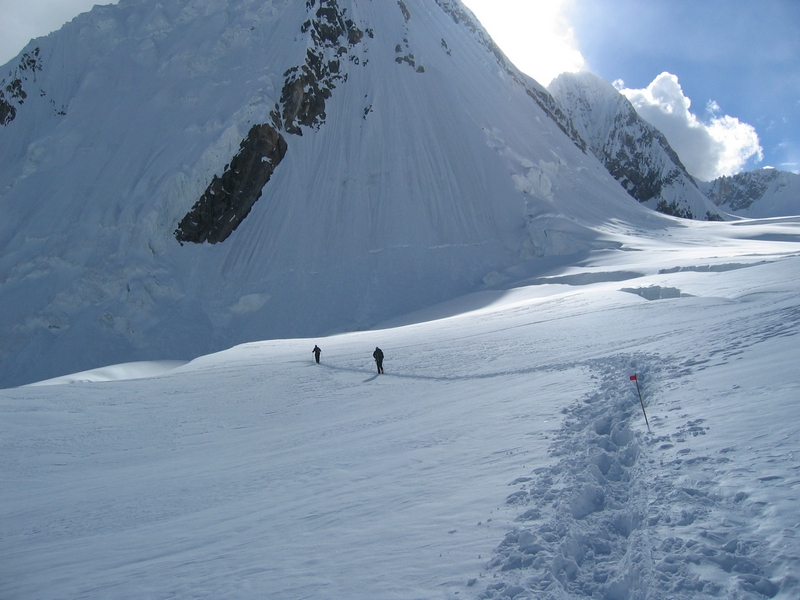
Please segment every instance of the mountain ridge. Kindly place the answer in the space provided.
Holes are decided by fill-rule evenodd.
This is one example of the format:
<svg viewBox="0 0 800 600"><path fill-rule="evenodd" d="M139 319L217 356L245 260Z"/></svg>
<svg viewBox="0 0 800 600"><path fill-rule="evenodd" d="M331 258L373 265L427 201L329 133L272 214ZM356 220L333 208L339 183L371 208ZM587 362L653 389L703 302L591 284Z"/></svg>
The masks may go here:
<svg viewBox="0 0 800 600"><path fill-rule="evenodd" d="M640 117L631 103L608 82L589 72L562 74L551 82L549 89L572 119L591 150L633 198L652 209L683 218L697 218L703 220L719 220L723 218L712 203L702 193L663 134Z"/></svg>
<svg viewBox="0 0 800 600"><path fill-rule="evenodd" d="M718 178L711 182L699 181L688 172L664 135L639 115L632 104L608 82L589 72L564 73L551 82L549 90L575 125L590 149L633 198L652 209L675 216L703 220L715 220L748 217L759 218L797 215L800 209L800 175L774 169L760 169Z"/></svg>
<svg viewBox="0 0 800 600"><path fill-rule="evenodd" d="M785 171L767 168L743 172L730 176L723 176L710 182L699 182L700 189L721 209L741 217L766 218L795 215L800 211L800 175Z"/></svg>

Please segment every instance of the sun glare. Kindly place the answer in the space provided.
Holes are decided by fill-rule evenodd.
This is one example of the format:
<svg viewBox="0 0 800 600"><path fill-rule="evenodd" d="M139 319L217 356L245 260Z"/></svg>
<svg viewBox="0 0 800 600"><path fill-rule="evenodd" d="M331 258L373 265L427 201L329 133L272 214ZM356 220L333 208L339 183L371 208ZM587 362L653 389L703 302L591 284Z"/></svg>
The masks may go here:
<svg viewBox="0 0 800 600"><path fill-rule="evenodd" d="M563 16L563 8L568 0L463 0L477 17L498 45L516 66L544 86L561 73L579 71L584 65L583 57L576 47L573 31Z"/></svg>

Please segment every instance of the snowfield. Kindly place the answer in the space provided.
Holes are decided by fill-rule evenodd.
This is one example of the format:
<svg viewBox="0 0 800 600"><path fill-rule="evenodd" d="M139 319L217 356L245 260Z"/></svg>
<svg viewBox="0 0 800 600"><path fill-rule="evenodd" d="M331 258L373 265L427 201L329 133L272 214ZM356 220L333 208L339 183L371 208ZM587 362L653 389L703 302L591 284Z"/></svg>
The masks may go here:
<svg viewBox="0 0 800 600"><path fill-rule="evenodd" d="M185 363L127 365L0 392L0 595L4 600L82 598L453 599L457 598L732 599L800 597L800 368L800 218L728 223L688 223L641 237L620 225L609 233L622 247L553 261L511 288L474 294L372 330L314 339L271 340L239 346ZM371 355L376 345L385 351L385 375L378 376ZM651 430L645 423L632 374L637 374ZM313 364L313 344L322 347L321 365Z"/></svg>

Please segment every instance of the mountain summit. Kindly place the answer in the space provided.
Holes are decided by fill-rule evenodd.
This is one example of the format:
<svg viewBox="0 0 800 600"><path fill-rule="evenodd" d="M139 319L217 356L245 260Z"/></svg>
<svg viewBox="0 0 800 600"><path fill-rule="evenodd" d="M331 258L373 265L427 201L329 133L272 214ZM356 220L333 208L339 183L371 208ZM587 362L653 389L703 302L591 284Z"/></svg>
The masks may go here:
<svg viewBox="0 0 800 600"><path fill-rule="evenodd" d="M4 70L0 100L0 333L0 384L8 386L116 362L181 358L188 347L200 355L254 339L313 335L370 327L385 319L502 281L511 270L529 269L538 257L569 254L613 244L603 232L609 217L652 227L667 222L631 199L588 150L573 123L547 91L511 65L459 0L324 0L255 2L251 0L124 0L115 6L98 6L47 37L32 41Z"/></svg>
<svg viewBox="0 0 800 600"><path fill-rule="evenodd" d="M719 210L702 192L662 133L641 118L629 101L608 82L589 72L564 73L551 82L549 89L570 117L590 149L633 198L655 210L680 217L710 220L723 220Z"/></svg>

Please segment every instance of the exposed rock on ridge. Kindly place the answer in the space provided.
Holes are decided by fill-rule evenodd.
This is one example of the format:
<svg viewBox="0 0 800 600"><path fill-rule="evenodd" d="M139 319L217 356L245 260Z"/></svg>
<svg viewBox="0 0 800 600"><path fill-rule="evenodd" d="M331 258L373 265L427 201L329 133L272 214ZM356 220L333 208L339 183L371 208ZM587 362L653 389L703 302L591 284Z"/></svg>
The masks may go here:
<svg viewBox="0 0 800 600"><path fill-rule="evenodd" d="M346 14L346 10L340 9L336 0L319 0L319 5L312 18L303 23L301 32L310 35L313 44L307 51L305 63L291 68L284 73L285 82L281 94L280 105L276 104L271 116L274 126L291 134L302 135L301 126L317 129L326 121L325 103L331 96L336 84L347 80L347 75L342 73L341 62L344 56L360 42L365 34ZM311 11L317 6L317 0L306 0L307 10ZM359 62L357 56L351 55L350 60L355 63ZM371 30L367 30L367 35L372 36Z"/></svg>
<svg viewBox="0 0 800 600"><path fill-rule="evenodd" d="M304 64L290 68L284 74L284 81L280 101L270 113L272 124L254 125L221 177L214 176L211 183L201 197L183 218L174 233L178 242L209 243L224 242L246 217L255 203L262 196L262 189L286 154L288 144L278 130L284 129L286 133L302 136L302 126L317 130L324 124L326 117L325 106L338 82L346 81L347 75L341 73L341 59L362 40L364 34L337 4L336 0L307 0L306 8L315 15L303 23L300 30L311 37L312 45L307 51ZM358 64L358 57L351 56L352 62Z"/></svg>
<svg viewBox="0 0 800 600"><path fill-rule="evenodd" d="M767 171L741 173L730 177L723 176L710 183L707 192L709 198L718 206L725 204L733 210L740 210L749 208L757 199L762 197L780 174L775 170L765 170Z"/></svg>
<svg viewBox="0 0 800 600"><path fill-rule="evenodd" d="M22 106L28 95L24 88L23 82L27 82L29 74L35 80L37 71L42 70L41 62L39 57L40 49L37 47L29 53L24 53L21 57L17 67L9 73L8 77L0 82L0 124L7 125L16 118L17 110L16 105Z"/></svg>
<svg viewBox="0 0 800 600"><path fill-rule="evenodd" d="M775 169L760 169L729 176L724 176L708 183L700 182L699 186L713 203L728 212L751 217L767 217L784 216L800 214L800 175Z"/></svg>

